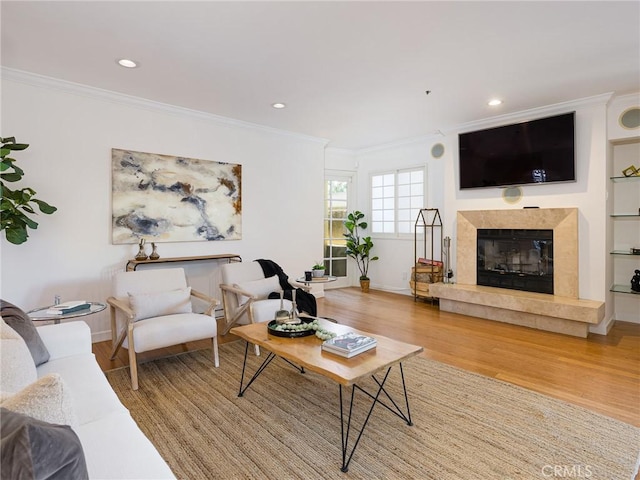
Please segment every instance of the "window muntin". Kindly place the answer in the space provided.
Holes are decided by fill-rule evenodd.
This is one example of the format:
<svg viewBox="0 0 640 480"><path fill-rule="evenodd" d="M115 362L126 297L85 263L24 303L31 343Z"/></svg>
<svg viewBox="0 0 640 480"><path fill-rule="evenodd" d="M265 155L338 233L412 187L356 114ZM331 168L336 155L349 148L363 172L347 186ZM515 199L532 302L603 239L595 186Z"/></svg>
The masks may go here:
<svg viewBox="0 0 640 480"><path fill-rule="evenodd" d="M413 230L413 225L420 209L424 208L425 188L425 170L423 166L418 168L406 169L389 172L376 173L371 175L371 233L376 234L411 234Z"/></svg>

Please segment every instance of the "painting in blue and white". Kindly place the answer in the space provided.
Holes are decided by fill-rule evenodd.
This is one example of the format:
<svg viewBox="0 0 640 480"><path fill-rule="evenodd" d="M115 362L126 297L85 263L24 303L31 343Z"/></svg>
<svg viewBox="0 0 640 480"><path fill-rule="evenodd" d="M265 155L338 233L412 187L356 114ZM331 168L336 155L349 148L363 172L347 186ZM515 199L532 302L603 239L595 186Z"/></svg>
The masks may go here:
<svg viewBox="0 0 640 480"><path fill-rule="evenodd" d="M118 149L112 149L112 240L114 244L138 243L140 239L157 242L236 240L241 239L241 177L242 165Z"/></svg>

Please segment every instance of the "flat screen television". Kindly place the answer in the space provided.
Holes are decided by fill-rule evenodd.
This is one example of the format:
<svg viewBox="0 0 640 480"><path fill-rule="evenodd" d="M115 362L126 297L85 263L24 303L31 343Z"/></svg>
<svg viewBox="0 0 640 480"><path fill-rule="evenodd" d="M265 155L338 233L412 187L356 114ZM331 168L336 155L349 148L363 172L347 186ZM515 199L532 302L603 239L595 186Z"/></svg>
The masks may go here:
<svg viewBox="0 0 640 480"><path fill-rule="evenodd" d="M575 181L575 111L565 114L482 130L459 134L459 176L461 189Z"/></svg>

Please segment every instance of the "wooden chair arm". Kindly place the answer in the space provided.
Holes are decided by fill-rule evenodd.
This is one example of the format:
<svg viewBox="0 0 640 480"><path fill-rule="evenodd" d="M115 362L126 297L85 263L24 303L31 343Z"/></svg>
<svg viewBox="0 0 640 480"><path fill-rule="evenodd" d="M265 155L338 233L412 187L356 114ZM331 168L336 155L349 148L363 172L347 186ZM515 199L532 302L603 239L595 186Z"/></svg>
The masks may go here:
<svg viewBox="0 0 640 480"><path fill-rule="evenodd" d="M110 315L112 334L112 350L110 359L113 360L122 345L125 338L133 326L135 314L128 303L115 297L110 297L106 300L110 307ZM118 334L117 330L116 309L122 311L126 316L126 325Z"/></svg>
<svg viewBox="0 0 640 480"><path fill-rule="evenodd" d="M119 299L115 297L110 297L105 301L113 308L115 308L121 311L126 315L128 320L131 321L135 316L134 312L126 301Z"/></svg>
<svg viewBox="0 0 640 480"><path fill-rule="evenodd" d="M208 307L205 311L205 314L211 315L214 310L220 303L220 301L210 296L196 290L195 291L192 287L191 292L191 296L209 303Z"/></svg>

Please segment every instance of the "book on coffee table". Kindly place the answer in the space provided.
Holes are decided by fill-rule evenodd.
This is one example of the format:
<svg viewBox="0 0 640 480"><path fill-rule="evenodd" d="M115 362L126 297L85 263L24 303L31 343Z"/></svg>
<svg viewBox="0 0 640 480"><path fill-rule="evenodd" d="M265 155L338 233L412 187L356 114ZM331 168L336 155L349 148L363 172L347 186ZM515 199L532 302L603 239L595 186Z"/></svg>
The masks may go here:
<svg viewBox="0 0 640 480"><path fill-rule="evenodd" d="M369 350L375 347L377 343L375 338L352 332L350 332L325 341L322 343L322 350L349 358Z"/></svg>
<svg viewBox="0 0 640 480"><path fill-rule="evenodd" d="M63 303L50 307L46 312L47 314L54 315L60 315L74 312L90 308L91 304L86 301L71 301Z"/></svg>

